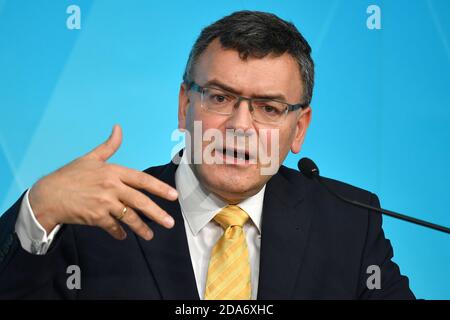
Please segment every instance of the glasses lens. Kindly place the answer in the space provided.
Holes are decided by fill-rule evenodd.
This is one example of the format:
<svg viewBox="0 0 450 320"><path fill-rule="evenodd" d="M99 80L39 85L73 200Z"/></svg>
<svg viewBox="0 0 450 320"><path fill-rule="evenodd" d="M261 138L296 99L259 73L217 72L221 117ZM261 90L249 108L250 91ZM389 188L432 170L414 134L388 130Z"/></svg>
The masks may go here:
<svg viewBox="0 0 450 320"><path fill-rule="evenodd" d="M268 123L277 123L281 122L284 118L287 112L287 105L281 102L270 100L253 100L252 103L254 111L253 112L253 116L254 120L261 122Z"/></svg>
<svg viewBox="0 0 450 320"><path fill-rule="evenodd" d="M236 102L236 97L222 90L214 88L204 88L202 96L202 104L205 109L218 113L223 114L231 114L233 110L234 105Z"/></svg>
<svg viewBox="0 0 450 320"><path fill-rule="evenodd" d="M238 99L238 97L228 92L215 88L203 88L202 95L202 107L209 111L220 114L226 115L230 115L232 114ZM253 109L252 114L254 120L262 123L277 124L284 120L287 113L288 105L284 103L267 99L253 99L252 104Z"/></svg>

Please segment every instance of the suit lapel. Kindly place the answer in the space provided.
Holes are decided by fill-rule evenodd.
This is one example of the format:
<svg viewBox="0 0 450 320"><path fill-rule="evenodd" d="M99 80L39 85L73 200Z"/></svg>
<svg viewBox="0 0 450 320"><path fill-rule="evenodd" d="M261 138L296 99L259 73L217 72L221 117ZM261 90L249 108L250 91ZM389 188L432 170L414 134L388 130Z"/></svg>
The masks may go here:
<svg viewBox="0 0 450 320"><path fill-rule="evenodd" d="M178 201L169 201L150 195L149 195L158 205L172 215L175 220L175 226L171 229L166 229L147 218L146 221L154 231L155 237L150 241L146 241L137 236L140 245L163 299L181 299L198 300L199 298L187 241L184 222ZM175 187L175 173L177 166L171 162L164 166L161 174L154 176L174 187Z"/></svg>
<svg viewBox="0 0 450 320"><path fill-rule="evenodd" d="M258 290L258 299L289 299L293 293L295 282L298 277L307 242L312 213L311 208L307 208L307 203L303 200L305 192L305 183L294 185L278 172L267 184L264 200L261 233L262 231L260 259L260 270Z"/></svg>

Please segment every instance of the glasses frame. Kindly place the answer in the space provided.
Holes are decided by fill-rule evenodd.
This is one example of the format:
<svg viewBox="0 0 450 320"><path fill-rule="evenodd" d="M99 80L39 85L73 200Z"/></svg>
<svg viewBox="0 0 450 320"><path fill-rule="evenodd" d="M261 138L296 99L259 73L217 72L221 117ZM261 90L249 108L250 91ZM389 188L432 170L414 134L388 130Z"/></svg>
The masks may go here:
<svg viewBox="0 0 450 320"><path fill-rule="evenodd" d="M278 124L284 121L288 113L300 109L305 109L309 104L305 103L290 104L284 101L279 100L275 99L253 98L238 95L221 88L205 86L201 86L193 81L186 83L188 90L192 90L201 94L202 101L203 101L204 89L211 89L220 90L236 98L237 99L234 108L239 107L241 102L245 100L249 102L249 108L253 117L253 110L254 110L252 102L253 100L264 101L270 101L280 103L286 105L286 110L281 121L277 122L269 122L271 121L264 122L257 120L253 120L255 121L267 124ZM234 113L224 113L204 108L203 103L200 105L206 110L217 114L226 115L231 115Z"/></svg>

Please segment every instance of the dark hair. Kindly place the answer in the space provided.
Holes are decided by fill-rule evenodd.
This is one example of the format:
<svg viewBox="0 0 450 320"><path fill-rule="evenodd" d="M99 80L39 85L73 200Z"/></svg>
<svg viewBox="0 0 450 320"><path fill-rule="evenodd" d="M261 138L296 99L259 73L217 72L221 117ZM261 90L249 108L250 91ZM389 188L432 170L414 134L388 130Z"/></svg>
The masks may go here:
<svg viewBox="0 0 450 320"><path fill-rule="evenodd" d="M254 11L238 11L226 16L203 29L192 48L188 60L183 77L183 81L187 84L193 80L194 67L199 57L214 39L219 38L222 48L238 50L240 58L244 60L249 56L257 58L262 58L270 54L280 56L286 52L292 56L298 63L303 83L304 89L303 97L304 103L310 104L312 97L314 82L314 65L311 55L311 47L298 30L292 23L285 21L273 14L264 12Z"/></svg>

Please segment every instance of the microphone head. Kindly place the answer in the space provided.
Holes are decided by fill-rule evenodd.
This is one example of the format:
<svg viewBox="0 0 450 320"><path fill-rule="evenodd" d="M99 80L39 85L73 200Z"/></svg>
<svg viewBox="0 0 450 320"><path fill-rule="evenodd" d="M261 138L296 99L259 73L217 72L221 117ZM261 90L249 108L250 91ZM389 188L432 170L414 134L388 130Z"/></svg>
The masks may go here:
<svg viewBox="0 0 450 320"><path fill-rule="evenodd" d="M313 178L317 176L319 176L319 170L316 164L310 159L305 157L305 158L300 159L298 163L298 168L305 176L309 178Z"/></svg>

